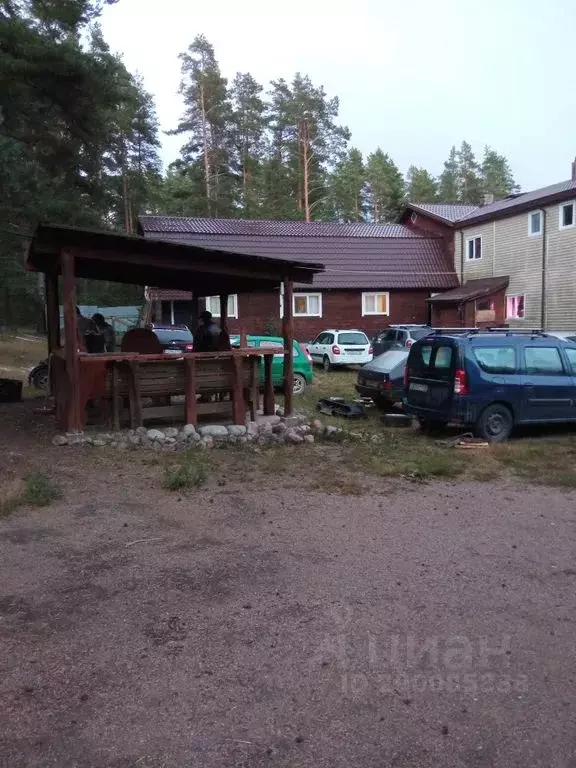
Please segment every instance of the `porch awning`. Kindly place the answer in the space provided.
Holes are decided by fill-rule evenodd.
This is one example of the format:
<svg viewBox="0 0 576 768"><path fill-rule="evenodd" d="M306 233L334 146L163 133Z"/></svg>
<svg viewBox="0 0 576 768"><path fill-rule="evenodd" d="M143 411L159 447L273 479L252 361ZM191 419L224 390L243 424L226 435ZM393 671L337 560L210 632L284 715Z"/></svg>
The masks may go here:
<svg viewBox="0 0 576 768"><path fill-rule="evenodd" d="M470 280L463 285L428 299L431 304L455 303L463 303L490 295L507 287L509 283L509 276L496 277Z"/></svg>

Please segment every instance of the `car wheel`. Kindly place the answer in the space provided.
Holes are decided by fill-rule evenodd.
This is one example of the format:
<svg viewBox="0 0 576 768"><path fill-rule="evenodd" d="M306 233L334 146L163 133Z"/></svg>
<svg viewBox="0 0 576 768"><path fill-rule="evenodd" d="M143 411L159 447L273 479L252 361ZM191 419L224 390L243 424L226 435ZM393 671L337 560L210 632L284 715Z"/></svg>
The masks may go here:
<svg viewBox="0 0 576 768"><path fill-rule="evenodd" d="M390 400L380 395L375 395L371 397L378 409L388 412L392 410L395 404Z"/></svg>
<svg viewBox="0 0 576 768"><path fill-rule="evenodd" d="M481 414L476 424L475 429L477 436L478 436L489 442L502 442L508 439L512 431L514 425L514 421L512 413L505 405L499 404L494 404L487 407Z"/></svg>
<svg viewBox="0 0 576 768"><path fill-rule="evenodd" d="M306 390L307 384L305 377L299 373L295 373L293 376L293 395L301 395Z"/></svg>
<svg viewBox="0 0 576 768"><path fill-rule="evenodd" d="M34 388L44 391L47 391L49 387L49 377L48 366L39 369L35 372L31 378L31 383Z"/></svg>
<svg viewBox="0 0 576 768"><path fill-rule="evenodd" d="M444 420L439 420L431 419L423 417L418 417L418 421L422 430L429 433L434 433L442 430L446 426L448 422Z"/></svg>
<svg viewBox="0 0 576 768"><path fill-rule="evenodd" d="M328 372L332 369L332 365L328 356L326 354L323 359L323 371Z"/></svg>

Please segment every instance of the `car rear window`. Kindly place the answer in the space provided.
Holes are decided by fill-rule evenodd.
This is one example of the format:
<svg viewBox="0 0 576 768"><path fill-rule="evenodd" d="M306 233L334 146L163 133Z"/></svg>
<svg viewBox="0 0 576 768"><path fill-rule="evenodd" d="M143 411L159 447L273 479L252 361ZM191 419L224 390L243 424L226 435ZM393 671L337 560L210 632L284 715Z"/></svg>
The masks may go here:
<svg viewBox="0 0 576 768"><path fill-rule="evenodd" d="M338 344L362 345L370 344L365 334L361 333L354 333L340 333L338 336Z"/></svg>
<svg viewBox="0 0 576 768"><path fill-rule="evenodd" d="M489 373L498 374L514 373L516 370L516 355L514 347L496 346L488 347L473 347L473 355L482 370Z"/></svg>
<svg viewBox="0 0 576 768"><path fill-rule="evenodd" d="M154 329L154 332L160 342L165 343L175 340L187 342L192 342L193 338L192 333L187 329Z"/></svg>
<svg viewBox="0 0 576 768"><path fill-rule="evenodd" d="M428 378L447 379L452 377L454 348L450 345L444 344L437 345L431 344L422 344L420 343L413 346L409 358L409 365L411 374L420 377Z"/></svg>
<svg viewBox="0 0 576 768"><path fill-rule="evenodd" d="M424 328L420 329L410 329L410 335L413 339L417 340L425 337L431 332L431 328Z"/></svg>

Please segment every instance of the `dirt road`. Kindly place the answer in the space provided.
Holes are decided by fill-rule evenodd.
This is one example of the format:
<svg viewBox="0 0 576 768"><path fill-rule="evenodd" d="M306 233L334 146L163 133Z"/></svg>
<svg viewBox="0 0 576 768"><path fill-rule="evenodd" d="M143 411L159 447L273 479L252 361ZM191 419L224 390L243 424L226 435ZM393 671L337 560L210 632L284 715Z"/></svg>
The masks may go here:
<svg viewBox="0 0 576 768"><path fill-rule="evenodd" d="M182 497L162 491L144 464L137 475L106 465L83 475L71 459L60 459L66 501L38 511L22 508L0 523L0 764L15 768L212 768L218 766L347 768L422 767L572 768L576 765L574 652L576 587L576 493L547 488L522 489L518 484L376 483L364 495L354 498L309 491L298 478L266 478L266 491L235 483Z"/></svg>

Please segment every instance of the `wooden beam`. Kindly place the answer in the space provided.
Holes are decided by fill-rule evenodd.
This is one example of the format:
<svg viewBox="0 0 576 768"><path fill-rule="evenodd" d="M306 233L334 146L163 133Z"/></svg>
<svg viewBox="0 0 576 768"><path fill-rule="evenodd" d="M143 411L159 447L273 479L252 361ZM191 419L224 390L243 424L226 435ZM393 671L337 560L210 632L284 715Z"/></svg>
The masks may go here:
<svg viewBox="0 0 576 768"><path fill-rule="evenodd" d="M228 303L228 294L220 294L219 298L220 302L220 327L222 331L228 333L228 317L227 313Z"/></svg>
<svg viewBox="0 0 576 768"><path fill-rule="evenodd" d="M186 382L185 407L185 415L186 423L196 425L198 420L196 393L196 358L185 358Z"/></svg>
<svg viewBox="0 0 576 768"><path fill-rule="evenodd" d="M72 431L81 431L84 421L84 415L80 411L80 373L78 355L77 299L76 295L75 272L75 257L70 251L64 250L61 254L61 266L63 278L64 321L66 370L70 386L67 408L67 430Z"/></svg>
<svg viewBox="0 0 576 768"><path fill-rule="evenodd" d="M193 335L196 333L198 327L199 317L199 298L197 294L193 294L191 301L192 306L191 311L191 331Z"/></svg>
<svg viewBox="0 0 576 768"><path fill-rule="evenodd" d="M275 403L273 383L272 374L273 354L264 354L264 390L263 405L264 415L274 415Z"/></svg>
<svg viewBox="0 0 576 768"><path fill-rule="evenodd" d="M136 429L143 425L142 408L140 385L140 375L139 364L137 360L128 360L127 364L129 387L129 404L131 428Z"/></svg>
<svg viewBox="0 0 576 768"><path fill-rule="evenodd" d="M239 355L232 355L232 386L233 422L237 425L244 425L246 410L244 398L242 359Z"/></svg>
<svg viewBox="0 0 576 768"><path fill-rule="evenodd" d="M46 324L48 341L48 350L49 355L61 346L60 333L59 303L58 290L58 276L56 272L45 273Z"/></svg>
<svg viewBox="0 0 576 768"><path fill-rule="evenodd" d="M292 416L293 406L293 348L294 338L293 315L293 284L292 280L284 279L284 301L283 332L285 352L284 357L284 408L285 416Z"/></svg>

